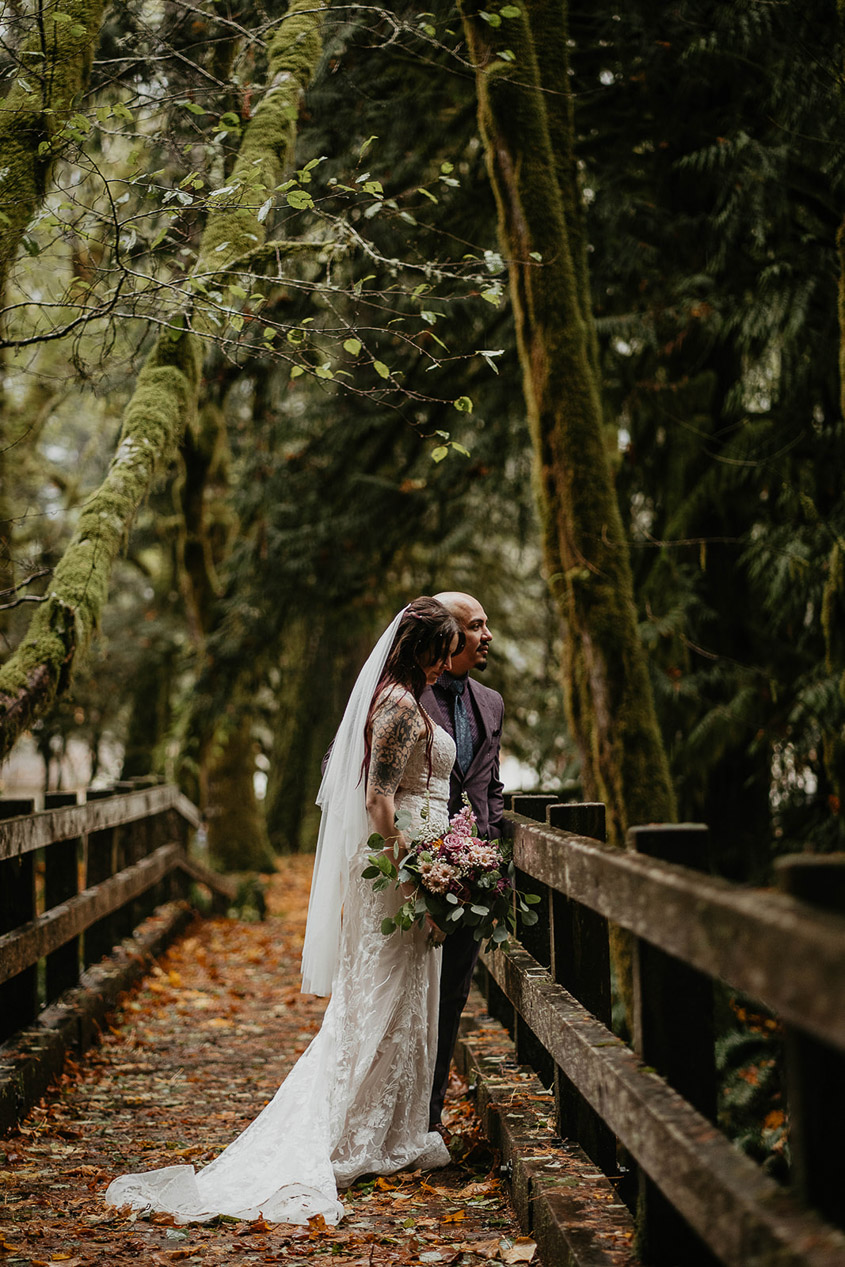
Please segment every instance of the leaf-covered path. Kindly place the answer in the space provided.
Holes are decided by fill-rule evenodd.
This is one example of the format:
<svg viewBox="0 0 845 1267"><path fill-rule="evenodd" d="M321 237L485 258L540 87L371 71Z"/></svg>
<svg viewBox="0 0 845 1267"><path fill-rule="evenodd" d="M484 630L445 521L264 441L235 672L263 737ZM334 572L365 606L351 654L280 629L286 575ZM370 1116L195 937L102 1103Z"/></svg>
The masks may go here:
<svg viewBox="0 0 845 1267"><path fill-rule="evenodd" d="M482 1264L533 1261L534 1244L519 1236L491 1155L456 1079L448 1111L460 1160L443 1171L400 1175L357 1184L343 1196L349 1213L337 1228L223 1221L207 1226L174 1227L169 1217L128 1218L106 1209L101 1198L114 1174L183 1162L200 1165L210 1160L257 1114L318 1029L325 1001L299 994L297 974L310 876L310 858L287 860L269 885L269 919L259 925L218 919L198 920L123 1004L103 1038L78 1069L70 1063L56 1091L32 1113L20 1133L0 1142L0 1253L4 1266L61 1263L68 1267L213 1263L236 1258L239 1264L336 1262L371 1267L389 1264Z"/></svg>

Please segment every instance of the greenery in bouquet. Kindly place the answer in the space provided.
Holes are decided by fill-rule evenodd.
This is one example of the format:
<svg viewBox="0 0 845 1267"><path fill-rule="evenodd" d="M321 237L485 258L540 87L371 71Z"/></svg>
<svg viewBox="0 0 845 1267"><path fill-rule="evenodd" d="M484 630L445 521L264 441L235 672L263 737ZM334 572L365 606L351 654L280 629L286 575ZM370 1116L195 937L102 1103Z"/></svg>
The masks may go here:
<svg viewBox="0 0 845 1267"><path fill-rule="evenodd" d="M507 841L483 840L478 836L476 818L465 795L463 807L444 828L430 821L430 816L424 812L422 825L411 839L406 853L400 858L397 844L390 851L381 835L373 832L368 841L372 853L362 877L373 880L374 891L410 884L415 888L393 917L385 917L380 928L385 936L424 923L428 915L445 934L464 926L473 928L475 941L487 940L487 949L508 946L508 937L516 933L518 922L524 926L536 923L539 916L529 908L540 901L539 896L516 890L512 852ZM396 817L396 828L407 836L411 819L400 811Z"/></svg>

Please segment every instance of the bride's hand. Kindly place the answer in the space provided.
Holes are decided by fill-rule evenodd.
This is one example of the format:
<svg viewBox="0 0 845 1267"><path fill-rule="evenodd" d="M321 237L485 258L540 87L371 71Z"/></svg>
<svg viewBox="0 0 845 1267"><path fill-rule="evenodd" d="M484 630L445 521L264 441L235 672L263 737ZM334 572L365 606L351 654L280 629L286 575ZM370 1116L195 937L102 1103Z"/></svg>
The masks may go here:
<svg viewBox="0 0 845 1267"><path fill-rule="evenodd" d="M436 946L442 945L445 940L446 933L439 928L430 915L426 915L426 919L425 923L429 940Z"/></svg>

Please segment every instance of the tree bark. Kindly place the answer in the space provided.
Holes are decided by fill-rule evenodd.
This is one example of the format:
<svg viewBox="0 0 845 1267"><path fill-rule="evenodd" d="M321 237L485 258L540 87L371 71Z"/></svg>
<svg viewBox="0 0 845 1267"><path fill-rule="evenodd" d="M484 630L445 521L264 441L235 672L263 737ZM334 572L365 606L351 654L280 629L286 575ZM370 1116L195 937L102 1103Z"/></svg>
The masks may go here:
<svg viewBox="0 0 845 1267"><path fill-rule="evenodd" d="M585 797L607 803L609 840L621 846L627 825L675 818L674 796L656 715L644 651L639 639L627 544L612 481L605 441L587 273L586 246L575 162L573 110L569 93L566 12L560 5L552 17L545 2L526 0L518 17L505 18L497 28L482 19L476 4L463 4L464 28L477 79L479 121L498 209L501 243L507 257L527 413L534 447L537 491L549 583L559 608L565 631L565 685L569 718L582 756Z"/></svg>
<svg viewBox="0 0 845 1267"><path fill-rule="evenodd" d="M168 330L159 339L140 374L137 387L125 413L118 449L104 482L88 502L76 532L56 570L48 601L39 607L19 648L0 670L0 759L8 753L17 737L67 688L75 656L88 645L106 602L111 569L136 513L158 470L171 460L185 428L195 417L202 356L202 339L187 326L204 329L207 318L197 305L180 328ZM265 229L258 217L258 195L277 186L292 149L300 96L315 71L321 51L322 6L305 0L293 0L269 48L269 87L246 130L233 175L241 184L241 191L210 210L193 276L224 268L228 260L265 241Z"/></svg>
<svg viewBox="0 0 845 1267"><path fill-rule="evenodd" d="M269 844L263 814L254 794L255 748L251 733L251 716L245 712L221 726L218 736L219 745L211 761L208 773L208 846L212 860L225 871L266 871L275 869L275 859Z"/></svg>

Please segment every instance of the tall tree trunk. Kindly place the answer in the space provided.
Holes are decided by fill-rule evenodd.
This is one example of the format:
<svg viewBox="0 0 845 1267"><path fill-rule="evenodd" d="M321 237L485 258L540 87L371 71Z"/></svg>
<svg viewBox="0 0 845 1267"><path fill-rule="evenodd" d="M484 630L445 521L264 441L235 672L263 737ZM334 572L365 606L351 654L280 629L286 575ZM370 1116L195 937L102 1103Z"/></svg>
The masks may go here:
<svg viewBox="0 0 845 1267"><path fill-rule="evenodd" d="M528 420L535 451L537 490L548 576L565 628L565 687L570 721L582 755L585 794L607 804L609 839L621 845L628 824L675 818L674 796L657 721L644 651L639 640L628 551L610 471L603 428L580 199L577 187L572 103L569 97L566 12L538 0L526 0L518 15L491 26L473 3L463 5L464 28L477 79L479 120L497 205L502 246L507 257Z"/></svg>
<svg viewBox="0 0 845 1267"><path fill-rule="evenodd" d="M235 705L228 729L225 721L218 733L219 746L213 754L208 771L208 842L210 857L224 870L253 871L275 870L275 860L268 841L263 813L256 800L254 791L255 747L251 732L251 720L249 712L239 714Z"/></svg>
<svg viewBox="0 0 845 1267"><path fill-rule="evenodd" d="M823 596L822 619L826 653L826 667L830 673L838 675L840 701L845 706L845 540L836 540L829 555L828 572ZM835 813L842 813L845 808L845 729L839 717L839 726L827 724L824 728L823 747L825 766L836 798ZM838 293L840 417L845 421L845 218L836 234L840 269ZM838 21L840 40L845 30L845 0L837 0ZM840 97L845 93L845 66L840 72Z"/></svg>
<svg viewBox="0 0 845 1267"><path fill-rule="evenodd" d="M112 566L138 508L149 489L157 470L170 461L183 433L196 412L202 350L201 338L186 326L161 336L139 377L137 387L125 413L118 449L104 482L87 504L78 528L56 570L49 600L39 607L18 650L0 670L0 760L8 753L17 736L67 688L74 658L89 642L105 605ZM229 203L212 208L204 230L194 274L207 277L265 240L265 227L259 219L257 195L274 189L292 152L299 99L315 71L321 51L322 5L294 0L269 47L269 86L246 130L230 183L241 184ZM191 313L194 329L202 330L208 321L200 307Z"/></svg>

